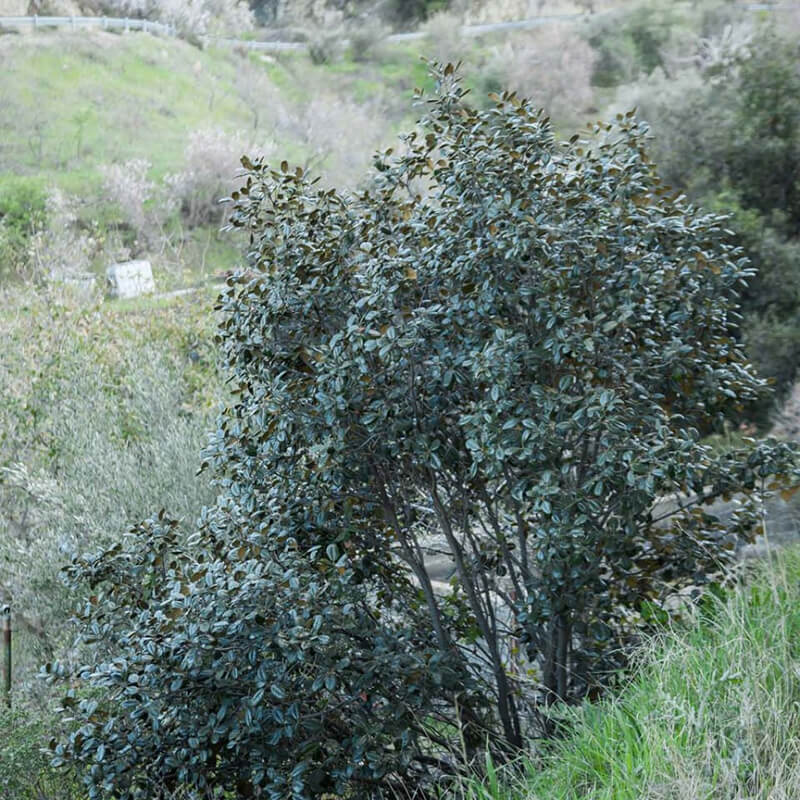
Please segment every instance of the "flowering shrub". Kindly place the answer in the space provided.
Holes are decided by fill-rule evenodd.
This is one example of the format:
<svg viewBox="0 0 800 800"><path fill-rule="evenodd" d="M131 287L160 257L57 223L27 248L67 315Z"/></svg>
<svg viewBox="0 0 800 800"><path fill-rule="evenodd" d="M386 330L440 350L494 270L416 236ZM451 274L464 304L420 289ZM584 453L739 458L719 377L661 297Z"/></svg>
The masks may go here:
<svg viewBox="0 0 800 800"><path fill-rule="evenodd" d="M239 161L242 155L250 149L241 136L228 133L218 128L205 128L191 133L185 151L185 166L183 171L166 177L166 187L170 202L177 203L189 227L213 223L222 224L225 213L219 201L230 194L237 184L236 174L240 172Z"/></svg>
<svg viewBox="0 0 800 800"><path fill-rule="evenodd" d="M134 159L121 164L108 165L101 169L103 180L103 190L106 199L119 208L125 221L139 234L148 237L153 222L146 210L146 205L155 196L156 184L146 176L152 165L144 159Z"/></svg>

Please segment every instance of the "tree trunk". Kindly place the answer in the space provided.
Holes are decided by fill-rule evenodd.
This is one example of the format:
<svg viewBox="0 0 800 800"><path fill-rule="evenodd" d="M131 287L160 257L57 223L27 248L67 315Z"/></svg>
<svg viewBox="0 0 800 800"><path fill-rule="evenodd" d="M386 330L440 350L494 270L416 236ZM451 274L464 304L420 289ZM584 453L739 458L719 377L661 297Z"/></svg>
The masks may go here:
<svg viewBox="0 0 800 800"><path fill-rule="evenodd" d="M547 637L547 647L543 672L543 682L547 692L547 704L567 700L569 684L569 647L571 635L571 622L566 612L562 612L552 620Z"/></svg>

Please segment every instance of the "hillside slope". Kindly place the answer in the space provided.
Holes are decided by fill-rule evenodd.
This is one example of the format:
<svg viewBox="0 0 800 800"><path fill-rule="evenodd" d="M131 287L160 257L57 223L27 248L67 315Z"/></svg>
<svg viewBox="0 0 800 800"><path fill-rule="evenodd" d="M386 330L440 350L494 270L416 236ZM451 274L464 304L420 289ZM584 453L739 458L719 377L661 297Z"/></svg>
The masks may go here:
<svg viewBox="0 0 800 800"><path fill-rule="evenodd" d="M315 67L305 54L285 54L278 58L228 50L200 49L180 39L162 39L140 33L123 35L99 31L51 32L0 36L0 69L4 77L0 85L0 174L56 176L63 181L68 174L85 176L101 164L144 158L151 162L154 175L175 171L181 164L191 132L209 128L220 128L256 150L280 150L280 157L324 160L331 155L341 158L363 144L365 164L370 149L386 138L388 130L405 115L415 79L424 78L416 49L395 45L379 65L347 61Z"/></svg>
<svg viewBox="0 0 800 800"><path fill-rule="evenodd" d="M277 58L228 49L201 49L181 39L81 30L0 35L0 270L0 282L15 275L28 280L35 272L94 273L102 280L107 264L139 256L151 259L159 288L177 288L200 278L235 266L239 246L217 232L225 217L216 202L235 188L241 154L262 155L277 163L284 159L323 174L327 183L354 187L364 173L376 148L390 144L401 121L409 115L413 83L425 79L425 69L412 45L393 46L379 62L357 63L345 56L318 66L304 53L286 53Z"/></svg>
<svg viewBox="0 0 800 800"><path fill-rule="evenodd" d="M181 157L190 131L205 126L219 126L231 131L252 126L248 104L238 86L237 66L230 54L202 51L179 39L161 39L139 34L125 36L98 31L74 33L50 32L0 38L0 67L5 75L0 90L0 171L21 174L81 171L100 163L147 157L157 170L173 169Z"/></svg>

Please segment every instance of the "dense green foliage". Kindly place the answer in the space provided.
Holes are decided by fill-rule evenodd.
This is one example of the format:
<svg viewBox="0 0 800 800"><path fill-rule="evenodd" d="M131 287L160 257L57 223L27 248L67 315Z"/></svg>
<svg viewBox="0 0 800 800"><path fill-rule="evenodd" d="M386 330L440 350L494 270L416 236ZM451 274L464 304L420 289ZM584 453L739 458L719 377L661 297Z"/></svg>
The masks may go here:
<svg viewBox="0 0 800 800"><path fill-rule="evenodd" d="M671 3L658 0L638 0L634 2L617 4L588 19L583 33L596 52L592 80L595 86L605 88L619 87L655 73L665 74L671 79L688 64L693 64L707 43L729 33L732 28L745 24L752 11L740 4L721 0L697 0L691 3Z"/></svg>
<svg viewBox="0 0 800 800"><path fill-rule="evenodd" d="M744 332L747 353L764 376L775 380L779 400L791 389L800 361L800 273L797 268L800 251L800 49L796 40L778 35L771 26L732 34L708 45L701 67L679 78L673 87L663 83L647 85L638 97L641 115L651 123L656 139L657 156L665 181L686 191L694 199L731 216L730 222L756 271L743 296ZM760 405L762 420L769 408L768 403Z"/></svg>
<svg viewBox="0 0 800 800"><path fill-rule="evenodd" d="M436 12L446 9L450 4L449 0L390 0L386 7L392 21L401 24L417 23L423 21Z"/></svg>
<svg viewBox="0 0 800 800"><path fill-rule="evenodd" d="M70 593L58 573L72 555L117 541L120 532L161 505L169 505L175 515L192 520L214 496L203 476L196 477L196 459L205 442L219 401L224 394L214 366L212 296L174 298L160 308L148 303L111 308L28 287L2 291L0 382L4 390L0 399L0 604L14 604L14 694L19 706L44 705L45 688L35 677L44 662L66 652L75 656L72 633L65 623L85 590Z"/></svg>
<svg viewBox="0 0 800 800"><path fill-rule="evenodd" d="M421 618L378 614L369 600L375 581L337 552L336 545L301 551L290 531L274 531L267 508L252 515L249 524L230 498L206 515L203 524L186 546L173 523L162 519L136 528L126 542L99 557L76 561L71 574L97 591L86 606L87 640L99 642L101 662L81 673L86 683L102 689L107 700L81 700L76 713L82 724L56 759L86 765L93 798L113 789L118 796L152 798L160 791L188 787L201 796L213 787L237 792L237 797L255 797L260 789L275 798L344 791L350 786L360 797L389 792L400 775L411 781L419 730L436 697L454 697L467 681L436 649ZM406 581L396 567L386 566L399 593ZM384 597L380 607L390 612L393 598Z"/></svg>
<svg viewBox="0 0 800 800"><path fill-rule="evenodd" d="M11 279L18 278L25 273L29 257L30 242L33 234L43 226L46 220L46 197L39 181L21 178L7 180L0 184L0 285Z"/></svg>
<svg viewBox="0 0 800 800"><path fill-rule="evenodd" d="M53 713L31 713L31 709L13 710L2 707L0 711L0 729L4 733L0 740L0 796L7 800L82 800L83 790L75 775L50 766L49 752L42 745L57 729L59 722Z"/></svg>
<svg viewBox="0 0 800 800"><path fill-rule="evenodd" d="M390 0L380 4L377 10L374 4L360 0L354 2L333 4L336 9L345 12L345 16L359 19L363 23L364 19L382 16L392 23L405 26L423 21L431 14L448 6L448 0ZM285 16L302 19L303 11L302 7L293 8L291 2L282 4L277 0L250 0L249 4L259 22L269 24L278 21L281 13Z"/></svg>
<svg viewBox="0 0 800 800"><path fill-rule="evenodd" d="M506 93L484 112L469 107L450 66L436 73L439 91L400 156L379 155L373 184L354 198L317 188L302 172L243 160L250 176L234 200L233 225L250 233L250 270L238 276L220 302L222 352L232 375L234 401L222 415L203 464L214 474L220 497L187 539L163 513L105 552L73 562L71 578L92 588L83 612L83 641L97 644L94 659L74 674L89 697L71 691L64 703L76 725L55 756L83 768L91 796L152 797L155 787L234 790L241 796L316 797L324 791L373 798L454 770L453 752L510 754L540 732L543 706L584 695L618 659L638 623L666 613L668 596L687 584L700 585L730 560L737 537L751 537L757 519L746 502L727 528L699 507L718 496L764 488L768 477L793 471L793 448L770 443L717 455L698 440L728 408L757 396L764 386L751 372L733 338L735 293L749 273L718 217L702 213L664 189L643 147L643 130L629 116L559 144L542 112ZM455 575L446 591L433 583L429 563L436 552L451 558ZM676 493L679 509L662 506L660 497Z"/></svg>
<svg viewBox="0 0 800 800"><path fill-rule="evenodd" d="M345 32L325 29L334 45L322 66L300 51L269 56L197 48L177 39L81 32L1 37L0 148L0 339L0 598L15 605L14 715L0 715L0 795L18 800L68 797L67 779L48 770L40 747L57 728L50 716L57 690L33 679L39 664L57 657L74 664L99 643L75 644L66 619L77 598L102 599L101 614L130 599L128 580L149 575L147 526L124 540L127 553L108 556L109 574L122 576L109 598L88 589L82 570L95 580L97 563L83 560L68 588L57 573L73 552L110 546L132 522L163 506L189 526L213 495L194 472L220 387L209 337L211 296L101 303L48 284L54 267L94 271L102 281L109 261L148 252L160 291L234 267L237 241L215 231L221 212L216 202L245 148L273 148L339 187L356 185L372 150L405 115L412 85L432 86L418 53L464 59L481 108L490 108L485 92L509 85L548 108L556 139L581 122L637 106L655 137L646 144L664 180L713 213L723 213L756 270L744 290L744 319L730 330L760 374L776 378L780 400L794 382L798 359L796 186L798 98L798 12L783 4L755 14L727 0L672 4L646 0L536 29L461 39L456 32L463 6L432 21L419 42L387 44L384 27L357 2L342 8ZM688 698L649 679L634 702L598 708L587 741L557 755L578 790L637 796L752 795L761 791L795 797L793 695L760 668L774 664L760 631L745 639L733 624L720 636L742 650L702 652L664 676L682 689L687 672L699 677ZM432 590L471 675L442 663L443 689L426 686L410 699L398 675L373 688L370 708L344 706L325 721L334 738L351 715L368 738L387 695L404 697L396 719L377 738L381 764L355 774L355 791L368 791L370 778L385 768L387 788L456 769L454 763L423 763L453 746L460 725L471 755L484 741L481 725L500 727L488 669L484 639L463 588L447 597L447 576L456 571L431 504L414 494L407 529L418 538ZM537 726L547 660L529 643L513 612L525 603L508 590L509 572L487 582L498 594L500 655L527 734ZM646 620L664 619L660 599L675 587L666 553L657 565L668 582L655 584L660 596L595 623L597 638L576 635L570 692L580 696L622 659L614 649ZM407 662L364 648L357 670L374 661L402 672L431 664L429 605L413 611L400 596L421 584L412 576L414 587L396 586L390 603L407 621L384 632L423 652L412 669ZM227 559L204 527L195 547L179 532L163 546L179 575L195 557ZM345 771L318 782L328 763L348 761L352 741L338 751L329 740L306 774L309 794L349 780ZM201 677L176 689L183 731L193 730L192 709L214 707ZM728 418L770 423L772 399L761 393L755 405L728 403ZM465 548L468 571L496 561L480 512L473 519L481 553ZM402 30L404 8L420 19L441 4L402 2L382 6ZM198 625L217 624L212 584L196 588L209 609L191 611ZM225 546L244 536L240 517L232 524L224 512L216 517ZM704 731L704 721L716 732L692 741L692 753L671 746L680 730ZM373 561L337 544L359 562L352 575L326 570L325 576L361 581ZM747 443L740 431L703 439L723 452ZM345 635L314 663L315 684L332 654L353 644ZM454 685L470 683L469 708L453 713ZM175 614L171 583L148 598ZM393 753L392 732L412 725L403 756ZM547 798L562 786L549 770L535 786ZM144 609L142 636L130 642L144 651L155 629ZM213 226L192 228L195 208L213 209ZM654 720L644 738L628 724L628 713ZM708 750L726 753L715 775L703 770ZM513 15L513 3L496 3L484 18ZM324 700L299 706L305 720L320 712ZM306 690L305 675L286 680L292 693ZM337 691L353 666L337 661ZM715 655L745 677L722 681L727 669ZM154 681L147 696L173 698ZM177 724L155 744L169 749ZM272 735L275 721L259 719L260 730ZM427 179L410 185L424 194L432 185ZM708 420L696 426L702 435L716 427ZM159 679L175 665L165 656ZM315 187L297 191L315 202ZM792 653L780 669L792 675ZM246 651L232 634L231 651ZM281 289L262 277L257 285Z"/></svg>
<svg viewBox="0 0 800 800"><path fill-rule="evenodd" d="M597 53L592 80L597 87L612 87L634 80L640 73L649 74L655 69L664 65L664 49L669 41L672 27L676 25L680 14L671 4L652 2L641 2L630 8L621 7L593 21L588 36L589 41Z"/></svg>

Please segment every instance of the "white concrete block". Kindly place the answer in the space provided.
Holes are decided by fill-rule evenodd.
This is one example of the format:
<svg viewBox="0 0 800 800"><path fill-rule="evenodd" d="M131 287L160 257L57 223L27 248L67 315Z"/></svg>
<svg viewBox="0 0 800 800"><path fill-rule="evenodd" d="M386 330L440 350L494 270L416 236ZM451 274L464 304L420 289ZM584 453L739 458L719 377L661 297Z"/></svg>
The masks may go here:
<svg viewBox="0 0 800 800"><path fill-rule="evenodd" d="M146 260L137 260L113 265L107 269L107 278L111 297L122 299L136 297L142 294L155 292L155 286L150 262Z"/></svg>

